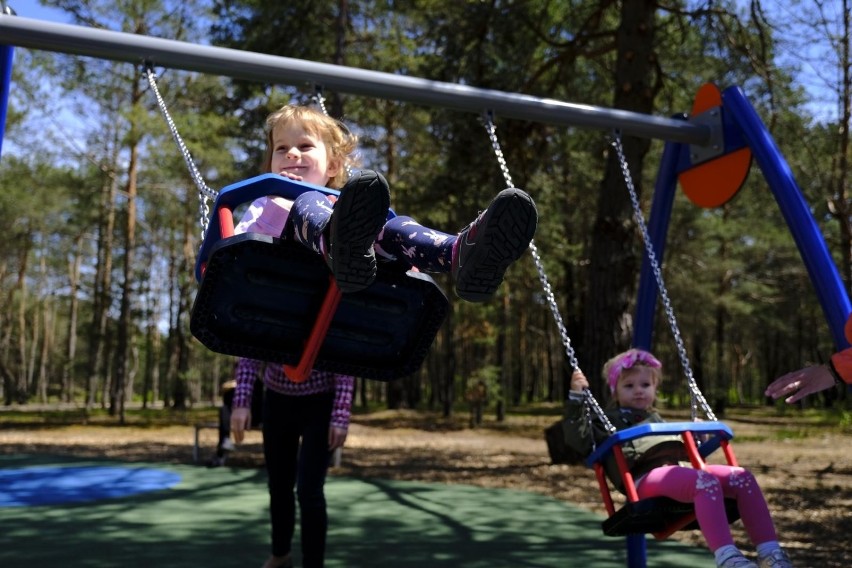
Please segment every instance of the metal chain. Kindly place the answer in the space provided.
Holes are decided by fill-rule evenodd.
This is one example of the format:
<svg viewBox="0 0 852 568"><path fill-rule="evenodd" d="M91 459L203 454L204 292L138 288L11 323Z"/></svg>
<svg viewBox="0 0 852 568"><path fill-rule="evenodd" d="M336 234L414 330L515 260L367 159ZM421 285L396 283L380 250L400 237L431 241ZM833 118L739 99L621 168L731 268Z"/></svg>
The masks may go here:
<svg viewBox="0 0 852 568"><path fill-rule="evenodd" d="M318 106L325 116L329 116L329 114L325 103L325 99L322 93L322 86L316 85L314 94L311 98L314 103Z"/></svg>
<svg viewBox="0 0 852 568"><path fill-rule="evenodd" d="M567 356L573 369L581 370L573 347L565 326L554 294L545 270L535 242L531 240L529 248L541 282L543 291L560 335Z"/></svg>
<svg viewBox="0 0 852 568"><path fill-rule="evenodd" d="M694 379L690 364L684 344L663 278L659 262L656 256L629 169L622 145L620 134L615 131L611 143L615 149L625 183L629 192L636 222L640 228L646 253L651 264L668 322L676 343L681 364L684 370L691 397L691 413L693 422L697 417L697 406L699 405L707 418L715 422L716 418Z"/></svg>
<svg viewBox="0 0 852 568"><path fill-rule="evenodd" d="M148 81L155 96L160 110L166 122L174 140L180 151L188 168L190 175L198 190L199 198L199 220L201 228L201 240L203 241L207 232L210 212L208 200L215 200L219 192L208 187L197 168L189 151L180 135L161 95L156 82L156 75L151 64L146 64L145 70Z"/></svg>
<svg viewBox="0 0 852 568"><path fill-rule="evenodd" d="M485 114L485 127L492 145L497 161L508 187L513 188L514 186L502 149L496 134L496 126L493 120L493 115L490 111Z"/></svg>
<svg viewBox="0 0 852 568"><path fill-rule="evenodd" d="M535 242L531 240L529 247L542 285L543 291L561 338L566 354L573 369L581 371L576 355L566 328ZM496 134L496 130L491 113L487 113L485 119L485 127L508 188L514 187L510 173L500 144ZM589 389L584 389L584 414L591 425L591 416L589 411L592 411L604 426L608 433L612 433L616 430Z"/></svg>
<svg viewBox="0 0 852 568"><path fill-rule="evenodd" d="M330 116L325 103L326 100L322 92L322 88L320 85L316 85L314 94L311 99L320 109L325 116ZM347 179L352 176L352 166L347 162L344 166L347 175Z"/></svg>

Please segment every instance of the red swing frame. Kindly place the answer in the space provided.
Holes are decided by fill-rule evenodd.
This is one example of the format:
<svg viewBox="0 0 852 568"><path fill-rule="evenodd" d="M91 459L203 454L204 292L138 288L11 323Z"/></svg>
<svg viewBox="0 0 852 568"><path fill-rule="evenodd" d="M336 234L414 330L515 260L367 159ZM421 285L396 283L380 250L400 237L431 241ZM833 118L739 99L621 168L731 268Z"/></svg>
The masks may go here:
<svg viewBox="0 0 852 568"><path fill-rule="evenodd" d="M642 424L616 432L599 445L586 461L586 465L594 469L604 505L611 520L615 520L616 515L621 514L621 510L617 511L607 479L603 461L611 454L615 458L623 485L628 505L640 503L633 476L630 472L622 448L623 444L635 439L651 435L680 435L685 446L692 465L695 469L705 469L706 463L705 458L721 447L728 465L738 466L737 460L729 440L733 438L733 432L723 423L711 421L705 422L675 422ZM644 530L659 540L666 539L674 533L690 526L696 520L694 510L666 523L662 530ZM699 445L696 441L696 435L708 438Z"/></svg>

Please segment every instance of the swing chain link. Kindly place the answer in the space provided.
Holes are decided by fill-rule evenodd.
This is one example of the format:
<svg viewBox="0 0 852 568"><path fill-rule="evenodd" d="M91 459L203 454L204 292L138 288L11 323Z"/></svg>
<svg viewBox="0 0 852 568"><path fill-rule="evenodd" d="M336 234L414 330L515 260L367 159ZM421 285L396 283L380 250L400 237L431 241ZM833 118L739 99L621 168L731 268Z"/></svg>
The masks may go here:
<svg viewBox="0 0 852 568"><path fill-rule="evenodd" d="M320 85L316 85L314 94L311 99L320 109L325 116L329 116L329 114L325 102L325 98L322 91L324 91Z"/></svg>
<svg viewBox="0 0 852 568"><path fill-rule="evenodd" d="M544 294L558 330L567 356L572 368L577 371L581 371L576 355L559 309L558 305L536 245L532 239L529 248L541 282ZM485 127L492 145L496 157L509 189L514 186L500 143L497 137L492 115L489 111L485 116ZM591 411L599 419L608 433L613 433L617 430L612 424L589 389L584 389L584 416L591 428ZM593 440L593 450L595 445Z"/></svg>
<svg viewBox="0 0 852 568"><path fill-rule="evenodd" d="M662 275L660 264L656 256L649 232L642 211L623 148L620 133L615 131L611 139L611 143L615 150L622 174L630 196L635 220L641 231L645 250L649 261L651 265L671 331L675 339L680 361L685 373L691 397L691 416L694 422L697 418L698 405L710 421L717 420L706 400L698 387L693 375L685 347Z"/></svg>
<svg viewBox="0 0 852 568"><path fill-rule="evenodd" d="M146 62L145 69L147 80L156 98L158 106L167 124L171 134L181 153L188 168L190 175L198 190L199 200L199 218L201 229L201 240L203 241L207 233L210 213L209 200L215 200L218 194L205 183L187 147L179 133L156 83L156 75L151 64Z"/></svg>
<svg viewBox="0 0 852 568"><path fill-rule="evenodd" d="M314 93L311 98L312 102L317 106L326 117L330 117L326 104L326 100L323 94L323 89L321 85L317 84L315 87ZM353 172L352 167L348 162L344 166L347 175L347 179L351 177Z"/></svg>
<svg viewBox="0 0 852 568"><path fill-rule="evenodd" d="M508 188L513 188L514 184L512 179L500 144L496 134L496 126L493 120L493 113L489 111L484 115L485 127L492 145L493 150L502 173L506 182Z"/></svg>

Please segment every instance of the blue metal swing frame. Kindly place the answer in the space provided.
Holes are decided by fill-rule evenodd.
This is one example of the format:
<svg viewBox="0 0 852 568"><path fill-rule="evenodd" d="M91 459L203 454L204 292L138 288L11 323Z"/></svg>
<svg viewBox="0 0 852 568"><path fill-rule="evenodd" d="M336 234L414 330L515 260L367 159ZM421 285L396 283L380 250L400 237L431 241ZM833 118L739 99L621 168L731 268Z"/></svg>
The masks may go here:
<svg viewBox="0 0 852 568"><path fill-rule="evenodd" d="M844 327L852 308L849 297L830 252L787 162L768 130L740 87L732 86L722 91L722 124L725 144L724 153L729 153L743 147L750 148L777 202L800 253L816 292L837 349L850 347L844 335ZM667 141L658 172L648 225L648 229L657 259L662 259L679 174L692 167L690 145ZM652 342L656 301L658 290L650 262L646 255L642 263L636 313L633 345L649 350Z"/></svg>
<svg viewBox="0 0 852 568"><path fill-rule="evenodd" d="M723 144L719 156L725 155L745 147L751 150L793 236L816 292L837 350L850 347L844 333L844 326L852 310L852 305L839 273L822 235L786 160L766 127L740 87L732 86L722 91L722 107L717 109L720 113ZM662 259L679 174L693 167L690 145L677 142L666 142L656 181L648 227L651 242L657 259ZM651 262L646 253L643 257L635 316L633 346L644 349L651 349L658 289ZM644 534L626 535L628 568L645 568L647 560L646 540ZM686 116L675 117L687 121Z"/></svg>
<svg viewBox="0 0 852 568"><path fill-rule="evenodd" d="M678 173L689 167L688 149L706 148L714 136L711 127L682 118L671 120L624 111L503 92L313 62L309 62L119 32L17 18L7 12L0 15L0 33L7 43L0 46L0 151L2 147L13 57L13 45L135 63L153 59L167 67L260 81L296 84L307 81L340 91L479 113L486 108L503 117L574 127L622 130L622 134L667 140L657 182L648 226L656 256L662 258ZM796 241L816 291L838 349L849 347L842 330L851 308L847 294L822 237L785 160L740 88L732 87L723 92L724 142L726 149L738 140L752 149ZM651 343L657 286L646 258L641 271L635 326L634 346L649 348ZM645 567L645 536L628 537L629 567ZM211 243L208 259L220 252Z"/></svg>

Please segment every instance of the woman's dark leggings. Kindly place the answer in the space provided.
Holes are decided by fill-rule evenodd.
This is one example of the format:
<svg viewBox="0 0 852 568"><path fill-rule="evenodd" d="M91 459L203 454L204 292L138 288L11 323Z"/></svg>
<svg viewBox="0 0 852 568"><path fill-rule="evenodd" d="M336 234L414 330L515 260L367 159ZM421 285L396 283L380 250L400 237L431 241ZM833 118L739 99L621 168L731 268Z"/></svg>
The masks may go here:
<svg viewBox="0 0 852 568"><path fill-rule="evenodd" d="M295 524L295 487L299 502L301 535L302 565L306 568L317 568L323 566L328 521L324 493L324 484L329 462L328 438L333 400L333 392L302 396L288 396L266 389L263 416L263 442L270 497L270 517L272 533L272 555L284 556L290 553Z"/></svg>

